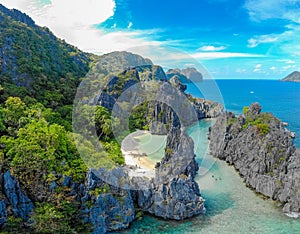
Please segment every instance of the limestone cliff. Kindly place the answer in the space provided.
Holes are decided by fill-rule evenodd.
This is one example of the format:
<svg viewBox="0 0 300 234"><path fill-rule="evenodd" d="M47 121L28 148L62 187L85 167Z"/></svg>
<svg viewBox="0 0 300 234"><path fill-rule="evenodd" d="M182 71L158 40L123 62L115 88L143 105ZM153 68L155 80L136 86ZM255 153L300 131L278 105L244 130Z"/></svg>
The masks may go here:
<svg viewBox="0 0 300 234"><path fill-rule="evenodd" d="M245 108L243 116L236 117L231 113L227 113L218 119L216 123L210 130L210 149L212 155L226 161L234 166L245 180L246 184L255 190L255 191L284 204L283 210L287 213L294 214L300 212L300 156L293 143L293 134L276 118L271 114L261 113L261 107L256 103L251 105L249 109Z"/></svg>
<svg viewBox="0 0 300 234"><path fill-rule="evenodd" d="M195 182L194 177L198 169L198 166L195 160L194 149L194 145L192 139L185 134L180 128L176 127L171 129L168 135L166 151L165 157L156 165L155 178L148 182L141 178L139 182L148 184L149 189L137 191L137 204L142 210L166 219L171 219L180 220L194 216L198 214L205 213L204 200L201 195L198 184Z"/></svg>
<svg viewBox="0 0 300 234"><path fill-rule="evenodd" d="M8 216L13 215L27 221L28 217L29 219L30 214L34 207L33 203L28 197L21 189L19 183L15 178L11 176L9 170L3 174L0 175L0 186L1 184L0 191L0 227L6 223Z"/></svg>

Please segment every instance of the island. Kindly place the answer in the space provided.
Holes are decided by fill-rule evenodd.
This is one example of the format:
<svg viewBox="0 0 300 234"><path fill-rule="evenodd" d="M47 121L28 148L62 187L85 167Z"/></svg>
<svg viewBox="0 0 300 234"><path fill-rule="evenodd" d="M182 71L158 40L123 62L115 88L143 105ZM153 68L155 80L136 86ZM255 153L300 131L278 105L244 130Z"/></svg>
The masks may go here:
<svg viewBox="0 0 300 234"><path fill-rule="evenodd" d="M300 82L300 73L299 71L295 71L293 72L286 77L282 79L281 80L281 81L286 82Z"/></svg>
<svg viewBox="0 0 300 234"><path fill-rule="evenodd" d="M222 105L214 101L194 97L186 92L188 83L202 81L202 74L194 68L164 70L160 65L155 65L150 59L125 51L117 51L102 55L86 53L58 38L48 28L38 26L29 16L17 10L10 10L0 4L0 166L0 229L5 233L89 233L98 234L123 230L130 227L133 222L147 214L167 220L183 220L206 213L207 205L212 204L213 200L206 203L199 184L195 178L199 168L194 150L194 142L186 130L193 124L204 119L215 119L209 134L211 155L232 164L245 179L246 184L257 192L281 203L284 212L298 218L300 210L300 162L299 151L292 142L295 134L286 129L287 125L271 114L262 112L258 102L244 108L244 113L237 117L232 113L225 112ZM150 142L147 147L144 142Z"/></svg>

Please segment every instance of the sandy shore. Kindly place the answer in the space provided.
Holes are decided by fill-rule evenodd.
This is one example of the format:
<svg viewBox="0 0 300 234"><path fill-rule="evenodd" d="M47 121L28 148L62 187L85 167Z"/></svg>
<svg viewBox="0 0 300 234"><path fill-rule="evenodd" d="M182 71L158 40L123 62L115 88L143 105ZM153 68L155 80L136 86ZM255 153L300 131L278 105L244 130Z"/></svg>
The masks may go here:
<svg viewBox="0 0 300 234"><path fill-rule="evenodd" d="M122 149L122 152L124 156L125 160L125 164L130 167L131 171L130 169L129 175L132 176L142 176L153 177L155 172L155 163L153 162L145 156L138 157L139 152L135 151L126 151Z"/></svg>
<svg viewBox="0 0 300 234"><path fill-rule="evenodd" d="M155 172L155 161L150 159L148 156L152 157L162 146L163 148L164 139L161 139L161 136L157 137L152 136L148 131L139 130L127 136L122 142L121 147L122 152L125 159L125 163L130 169L130 176L146 176L153 177ZM141 144L141 138L145 141L145 137L148 137L149 135L149 139L147 138L146 139L146 142L142 142L143 150L140 150ZM156 161L160 161L158 156L156 154ZM164 150L161 151L162 156L163 158ZM155 147L150 146L155 144ZM160 148L154 149L159 146Z"/></svg>

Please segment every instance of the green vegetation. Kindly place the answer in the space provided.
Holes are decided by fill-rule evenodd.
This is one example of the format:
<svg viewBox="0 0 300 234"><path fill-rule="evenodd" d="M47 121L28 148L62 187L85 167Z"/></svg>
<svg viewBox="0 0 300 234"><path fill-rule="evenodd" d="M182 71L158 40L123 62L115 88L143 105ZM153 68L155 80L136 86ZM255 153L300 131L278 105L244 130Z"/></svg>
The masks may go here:
<svg viewBox="0 0 300 234"><path fill-rule="evenodd" d="M0 102L2 103L10 97L20 97L27 105L41 102L44 106L55 110L60 117L68 121L60 123L70 131L71 129L67 123L70 119L71 107L76 91L81 79L85 76L89 69L90 63L97 57L82 52L75 47L68 44L64 41L57 38L46 28L39 27L31 23L29 26L18 19L28 17L23 15L19 17L17 15L12 17L0 12L1 19L0 24L0 48L3 49L3 54L0 60Z"/></svg>
<svg viewBox="0 0 300 234"><path fill-rule="evenodd" d="M55 205L51 203L46 203L42 204L36 203L37 206L34 211L30 221L34 224L34 229L35 233L57 233L61 234L68 233L76 233L84 231L88 231L89 227L82 223L76 223L74 218L78 212L79 207L76 203L71 203L64 201L59 204Z"/></svg>
<svg viewBox="0 0 300 234"><path fill-rule="evenodd" d="M131 115L129 119L129 128L131 132L133 132L137 130L135 129L145 130L149 130L149 120L148 116L149 110L149 102L144 102L144 103L138 106L137 106L132 110Z"/></svg>
<svg viewBox="0 0 300 234"><path fill-rule="evenodd" d="M165 151L166 154L171 154L169 155L173 154L173 150L169 148L166 148Z"/></svg>
<svg viewBox="0 0 300 234"><path fill-rule="evenodd" d="M243 114L246 116L249 110L249 107L247 106L243 108Z"/></svg>
<svg viewBox="0 0 300 234"><path fill-rule="evenodd" d="M0 144L4 146L0 151L1 169L3 171L10 170L20 183L22 188L29 194L35 196L37 190L41 196L38 199L40 203L36 204L36 208L31 216L32 225L29 229L35 233L48 233L54 231L58 233L70 233L80 229L84 226L78 224L75 213L78 212L79 206L75 200L66 200L68 191L59 186L62 176L70 176L74 182L83 182L86 174L87 168L78 152L71 133L66 130L64 126L57 124L61 120L58 113L49 108L45 108L42 103L36 103L28 105L18 97L9 97L0 108L0 125L1 129ZM23 225L23 221L15 218L9 217L9 221L5 231L10 232L16 232ZM54 180L58 185L55 193L49 192L49 187Z"/></svg>
<svg viewBox="0 0 300 234"><path fill-rule="evenodd" d="M270 132L270 128L269 125L270 121L274 119L274 118L271 114L265 113L260 114L256 116L250 116L248 107L244 107L243 111L245 116L246 120L245 124L243 126L243 130L244 130L250 126L255 126L258 130L261 136L265 135Z"/></svg>
<svg viewBox="0 0 300 234"><path fill-rule="evenodd" d="M84 182L88 167L104 167L108 169L118 165L124 165L124 160L120 147L113 134L113 127L123 126L120 119L112 118L110 111L103 107L84 105L81 111L76 118L80 126L85 126L79 134L72 134L72 117L73 103L77 88L98 56L85 53L57 38L46 28L42 28L35 25L23 15L17 12L9 16L0 11L0 48L2 52L0 62L0 164L1 172L9 171L19 181L21 188L35 204L35 208L26 224L27 230L24 230L24 220L12 216L9 208L8 224L3 228L3 233L87 233L90 229L80 222L80 205L76 197L71 195L71 188L62 185L65 177L70 177L71 181L79 184ZM149 123L147 119L148 103L144 103L133 110L130 119L130 130L141 129L149 129ZM119 74L113 89L108 94L120 95L127 86L139 81L137 71L131 70ZM98 139L104 150L96 151L92 141L84 136L96 132ZM106 184L90 192L95 195L110 192L110 187ZM110 75L106 71L98 77L104 83L109 79ZM91 79L92 87L99 92L97 81ZM120 67L115 67L112 62L105 65L118 71ZM121 130L121 138L129 133ZM145 79L150 75L146 72ZM54 184L54 189L49 188Z"/></svg>
<svg viewBox="0 0 300 234"><path fill-rule="evenodd" d="M110 186L107 184L103 184L100 188L96 188L93 190L89 191L89 194L93 196L96 196L97 197L101 194L107 193L111 191Z"/></svg>

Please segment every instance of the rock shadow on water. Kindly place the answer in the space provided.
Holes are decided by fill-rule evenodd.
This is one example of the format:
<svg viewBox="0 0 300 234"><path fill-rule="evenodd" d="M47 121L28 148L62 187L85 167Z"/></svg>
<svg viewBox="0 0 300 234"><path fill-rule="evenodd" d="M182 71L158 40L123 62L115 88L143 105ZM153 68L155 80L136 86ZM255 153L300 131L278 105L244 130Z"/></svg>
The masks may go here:
<svg viewBox="0 0 300 234"><path fill-rule="evenodd" d="M219 193L217 194L212 192L206 191L203 190L202 192L203 196L206 201L205 202L206 212L206 216L210 217L221 214L222 213L226 210L231 208L234 207L236 202L231 198L230 193Z"/></svg>

